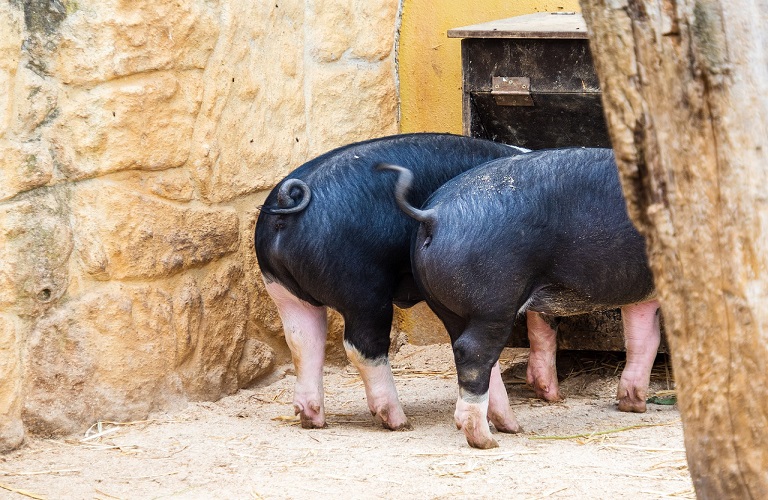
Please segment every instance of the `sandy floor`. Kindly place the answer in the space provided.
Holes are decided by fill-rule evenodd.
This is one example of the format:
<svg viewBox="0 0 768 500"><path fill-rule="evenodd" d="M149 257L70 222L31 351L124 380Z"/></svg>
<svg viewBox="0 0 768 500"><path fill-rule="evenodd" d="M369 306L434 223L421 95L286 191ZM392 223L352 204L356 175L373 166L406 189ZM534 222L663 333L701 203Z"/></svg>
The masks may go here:
<svg viewBox="0 0 768 500"><path fill-rule="evenodd" d="M62 440L30 440L23 449L0 457L0 498L102 499L197 498L253 499L266 498L605 498L694 498L686 464L679 413L674 406L650 405L646 414L624 414L616 411L614 398L620 366L615 359L559 360L567 401L556 404L542 403L518 379L525 374L525 351L508 349L503 356L504 375L514 410L525 432L517 435L495 434L501 447L487 451L470 449L452 421L457 391L451 351L447 345L420 347L406 345L392 359L400 397L414 430L407 432L389 432L373 424L367 409L362 382L352 367L328 367L326 373L328 429L303 431L292 417L291 395L294 380L290 367L283 367L284 377L213 403L194 403L178 413L153 415L151 421L118 425L102 423L100 437L91 433ZM655 369L652 389L663 390L669 383L667 371L662 364Z"/></svg>

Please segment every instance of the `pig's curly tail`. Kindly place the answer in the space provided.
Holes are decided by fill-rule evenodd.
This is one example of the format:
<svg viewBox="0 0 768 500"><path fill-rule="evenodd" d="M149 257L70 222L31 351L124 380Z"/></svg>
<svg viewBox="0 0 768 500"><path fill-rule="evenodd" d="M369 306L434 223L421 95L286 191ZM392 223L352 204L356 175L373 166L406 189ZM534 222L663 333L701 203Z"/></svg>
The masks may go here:
<svg viewBox="0 0 768 500"><path fill-rule="evenodd" d="M277 206L262 206L260 211L270 214L280 215L285 214L291 214L300 212L306 208L310 202L311 198L311 191L308 185L303 181L299 179L286 179L279 188L277 194Z"/></svg>

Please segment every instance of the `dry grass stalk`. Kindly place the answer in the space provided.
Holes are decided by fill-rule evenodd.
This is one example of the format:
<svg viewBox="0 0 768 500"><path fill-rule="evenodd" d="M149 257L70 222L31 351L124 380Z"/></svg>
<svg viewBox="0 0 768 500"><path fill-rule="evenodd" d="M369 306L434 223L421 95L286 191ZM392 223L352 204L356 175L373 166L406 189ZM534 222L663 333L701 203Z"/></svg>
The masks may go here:
<svg viewBox="0 0 768 500"><path fill-rule="evenodd" d="M39 500L45 500L45 497L23 490L17 489L4 484L0 483L0 488L20 495Z"/></svg>
<svg viewBox="0 0 768 500"><path fill-rule="evenodd" d="M684 453L687 451L682 448L659 448L645 447L633 445L607 444L602 447L608 448L621 449L628 449L641 451L652 452L669 452Z"/></svg>
<svg viewBox="0 0 768 500"><path fill-rule="evenodd" d="M564 491L568 489L568 487L564 487L554 490L552 490L540 496L534 498L534 500L536 500L549 497L557 493Z"/></svg>
<svg viewBox="0 0 768 500"><path fill-rule="evenodd" d="M109 498L121 500L121 497L118 497L104 492L97 489L94 489L94 490L97 494L102 495Z"/></svg>
<svg viewBox="0 0 768 500"><path fill-rule="evenodd" d="M675 396L677 395L676 390L659 390L661 391L656 391L654 395L660 397L666 397Z"/></svg>
<svg viewBox="0 0 768 500"><path fill-rule="evenodd" d="M686 458L681 459L677 459L664 461L654 465L647 470L654 470L664 468L669 468L679 470L687 470L688 466Z"/></svg>
<svg viewBox="0 0 768 500"><path fill-rule="evenodd" d="M136 480L151 479L179 474L179 471L172 472L154 475L140 476L129 476L119 478L122 480Z"/></svg>
<svg viewBox="0 0 768 500"><path fill-rule="evenodd" d="M122 429L119 427L113 427L108 429L102 430L98 430L98 432L89 435L89 433L93 427L93 425L86 433L86 437L80 440L81 443L85 443L89 441L95 440L118 431Z"/></svg>
<svg viewBox="0 0 768 500"><path fill-rule="evenodd" d="M391 370L395 376L402 378L438 377L447 378L451 378L456 376L456 371L452 369L441 370L433 369L419 369L419 370L403 368L395 368Z"/></svg>
<svg viewBox="0 0 768 500"><path fill-rule="evenodd" d="M418 457L446 457L465 456L475 458L512 458L523 455L537 455L542 453L539 451L520 451L498 452L483 452L482 455L477 455L476 450L472 450L466 451L458 450L455 452L416 453L411 456Z"/></svg>
<svg viewBox="0 0 768 500"><path fill-rule="evenodd" d="M669 493L657 492L659 491L645 490L639 492L645 494L653 495L659 498L687 498L694 499L696 498L694 489L687 489L677 492Z"/></svg>
<svg viewBox="0 0 768 500"><path fill-rule="evenodd" d="M0 470L0 475L7 476L22 476L45 475L65 474L72 473L81 473L82 471L78 469L62 469L60 470L38 471L23 472L19 472L5 471Z"/></svg>
<svg viewBox="0 0 768 500"><path fill-rule="evenodd" d="M677 419L672 421L660 423L648 424L639 424L613 429L602 431L597 431L589 433L584 433L566 436L532 436L528 439L537 440L564 440L584 438L590 438L594 436L599 436L632 430L641 428L671 425L681 421Z"/></svg>
<svg viewBox="0 0 768 500"><path fill-rule="evenodd" d="M434 471L438 477L449 477L460 478L475 472L483 472L486 468L482 465L477 463L457 462L441 462L443 463L434 464L429 468Z"/></svg>
<svg viewBox="0 0 768 500"><path fill-rule="evenodd" d="M272 421L276 421L280 422L284 425L300 425L301 421L299 416L295 415L291 416L282 415L271 418Z"/></svg>

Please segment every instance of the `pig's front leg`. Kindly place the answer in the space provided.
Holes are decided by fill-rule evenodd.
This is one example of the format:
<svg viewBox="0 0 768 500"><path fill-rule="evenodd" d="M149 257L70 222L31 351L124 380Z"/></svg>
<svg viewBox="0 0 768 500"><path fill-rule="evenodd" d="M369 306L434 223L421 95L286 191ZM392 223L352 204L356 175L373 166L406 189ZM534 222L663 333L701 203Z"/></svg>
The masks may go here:
<svg viewBox="0 0 768 500"><path fill-rule="evenodd" d="M526 380L528 384L532 386L537 396L547 401L554 402L563 400L559 390L556 367L556 353L557 347L556 332L542 314L531 311L526 311L528 333L530 348Z"/></svg>
<svg viewBox="0 0 768 500"><path fill-rule="evenodd" d="M646 401L651 373L660 342L659 307L659 301L654 300L646 302L621 307L626 349L626 365L621 376L617 393L618 407L620 411L641 413L646 411Z"/></svg>
<svg viewBox="0 0 768 500"><path fill-rule="evenodd" d="M302 428L322 428L326 426L324 407L323 376L323 367L327 334L327 325L326 308L311 305L297 298L281 285L275 282L266 283L266 290L275 302L282 321L286 340L291 352L296 374L296 382L293 401L295 413L300 416Z"/></svg>

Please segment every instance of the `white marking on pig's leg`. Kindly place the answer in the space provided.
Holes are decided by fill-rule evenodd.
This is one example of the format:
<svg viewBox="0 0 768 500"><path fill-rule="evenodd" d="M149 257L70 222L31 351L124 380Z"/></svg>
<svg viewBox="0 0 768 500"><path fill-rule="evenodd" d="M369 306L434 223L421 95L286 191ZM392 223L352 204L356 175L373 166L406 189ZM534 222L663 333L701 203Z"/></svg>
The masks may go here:
<svg viewBox="0 0 768 500"><path fill-rule="evenodd" d="M293 401L295 412L300 416L302 428L323 428L326 424L324 409L323 376L323 367L327 334L327 325L326 308L322 306L314 306L296 297L280 284L273 282L266 284L266 289L277 306L283 325L286 341L291 351L296 373L296 382Z"/></svg>
<svg viewBox="0 0 768 500"><path fill-rule="evenodd" d="M559 391L556 368L556 351L557 347L556 332L539 313L530 311L526 311L528 335L530 347L526 381L532 386L537 396L549 402L559 401L563 399Z"/></svg>
<svg viewBox="0 0 768 500"><path fill-rule="evenodd" d="M488 414L489 419L499 432L512 433L517 433L523 431L512 411L509 405L509 399L502 379L498 361L497 360L491 372L489 391Z"/></svg>
<svg viewBox="0 0 768 500"><path fill-rule="evenodd" d="M410 430L411 426L407 419L399 401L398 396L388 358L384 356L371 360L362 355L355 347L345 340L344 345L348 357L360 374L365 386L367 400L369 409L374 417L386 428L392 430Z"/></svg>
<svg viewBox="0 0 768 500"><path fill-rule="evenodd" d="M454 417L457 428L463 431L469 445L475 448L486 449L498 447L498 443L491 435L488 418L489 394L475 395L463 390L460 387Z"/></svg>
<svg viewBox="0 0 768 500"><path fill-rule="evenodd" d="M621 376L617 393L618 406L620 411L641 413L646 411L646 401L651 373L660 342L660 332L658 311L660 306L657 300L621 307L626 349L626 365Z"/></svg>

